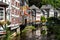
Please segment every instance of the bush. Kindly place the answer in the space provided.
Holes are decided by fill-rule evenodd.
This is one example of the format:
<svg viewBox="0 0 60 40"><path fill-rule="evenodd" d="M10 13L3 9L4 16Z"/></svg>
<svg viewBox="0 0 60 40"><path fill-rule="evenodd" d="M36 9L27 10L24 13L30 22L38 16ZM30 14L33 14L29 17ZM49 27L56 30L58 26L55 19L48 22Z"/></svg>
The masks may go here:
<svg viewBox="0 0 60 40"><path fill-rule="evenodd" d="M45 35L46 31L47 30L42 30L41 33L43 35Z"/></svg>
<svg viewBox="0 0 60 40"><path fill-rule="evenodd" d="M48 20L47 21L51 23L54 22L56 23L54 24L60 24L60 22L59 18L51 17L46 19Z"/></svg>
<svg viewBox="0 0 60 40"><path fill-rule="evenodd" d="M23 32L27 32L29 30L34 30L36 28L33 26L28 26L24 28L25 29L21 31Z"/></svg>
<svg viewBox="0 0 60 40"><path fill-rule="evenodd" d="M10 25L11 23L11 22L7 20L7 24Z"/></svg>
<svg viewBox="0 0 60 40"><path fill-rule="evenodd" d="M49 24L48 26L47 24L48 31L50 34L51 35L55 35L55 39L58 40L60 40L60 20L59 19L54 17L51 17L47 19L47 21ZM49 34L48 33L48 35L49 35Z"/></svg>
<svg viewBox="0 0 60 40"><path fill-rule="evenodd" d="M6 29L6 37L3 39L8 40L12 40L11 36L12 34L12 33L8 27Z"/></svg>
<svg viewBox="0 0 60 40"><path fill-rule="evenodd" d="M41 16L41 20L42 22L46 22L46 18L43 16Z"/></svg>

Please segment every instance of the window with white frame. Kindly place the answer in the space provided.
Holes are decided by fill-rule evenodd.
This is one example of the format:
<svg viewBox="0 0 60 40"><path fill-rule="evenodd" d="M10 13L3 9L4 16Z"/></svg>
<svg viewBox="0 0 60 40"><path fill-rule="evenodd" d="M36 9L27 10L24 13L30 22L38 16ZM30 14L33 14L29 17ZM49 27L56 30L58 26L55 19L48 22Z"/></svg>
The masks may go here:
<svg viewBox="0 0 60 40"><path fill-rule="evenodd" d="M4 16L3 18L4 15L3 12L3 8L0 8L0 20L3 20Z"/></svg>

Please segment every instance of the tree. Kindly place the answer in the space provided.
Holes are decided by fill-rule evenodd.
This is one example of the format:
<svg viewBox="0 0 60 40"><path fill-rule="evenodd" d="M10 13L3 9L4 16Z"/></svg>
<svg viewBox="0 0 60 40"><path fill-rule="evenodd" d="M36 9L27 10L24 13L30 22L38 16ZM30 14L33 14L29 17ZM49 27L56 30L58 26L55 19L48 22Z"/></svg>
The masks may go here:
<svg viewBox="0 0 60 40"><path fill-rule="evenodd" d="M60 40L60 20L58 18L52 17L47 19L48 25L47 24L48 32L48 37L54 35L54 37L56 40Z"/></svg>
<svg viewBox="0 0 60 40"><path fill-rule="evenodd" d="M59 8L60 7L59 3L60 5L60 0L47 0L46 3L47 5L47 3L50 4L55 8ZM42 2L43 2L43 1L42 0Z"/></svg>
<svg viewBox="0 0 60 40"><path fill-rule="evenodd" d="M43 16L41 16L41 20L42 24L44 22L46 22L46 18Z"/></svg>
<svg viewBox="0 0 60 40"><path fill-rule="evenodd" d="M29 0L29 6L36 5L38 7L42 6L41 5L41 0Z"/></svg>
<svg viewBox="0 0 60 40"><path fill-rule="evenodd" d="M29 0L29 6L33 5L33 4L40 8L42 5L50 4L55 8L59 8L60 6L60 0Z"/></svg>

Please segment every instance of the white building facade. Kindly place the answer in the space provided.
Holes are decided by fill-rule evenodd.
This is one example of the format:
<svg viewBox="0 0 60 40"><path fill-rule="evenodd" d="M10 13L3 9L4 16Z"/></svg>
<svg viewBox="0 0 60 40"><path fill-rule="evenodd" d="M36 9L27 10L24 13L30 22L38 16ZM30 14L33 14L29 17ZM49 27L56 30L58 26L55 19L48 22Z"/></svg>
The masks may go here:
<svg viewBox="0 0 60 40"><path fill-rule="evenodd" d="M9 5L7 9L6 8L7 13L6 11L7 15L7 21L8 19L11 23L11 24L7 26L12 28L10 29L12 30L16 30L16 31L21 28L19 28L20 22L20 1L18 0L0 0L1 1L8 4ZM4 15L4 14L3 13L3 15ZM3 18L4 18L4 17L3 16Z"/></svg>
<svg viewBox="0 0 60 40"><path fill-rule="evenodd" d="M50 5L42 5L41 9L43 14L45 17L45 18L52 17L59 17L59 11L55 9L55 8Z"/></svg>

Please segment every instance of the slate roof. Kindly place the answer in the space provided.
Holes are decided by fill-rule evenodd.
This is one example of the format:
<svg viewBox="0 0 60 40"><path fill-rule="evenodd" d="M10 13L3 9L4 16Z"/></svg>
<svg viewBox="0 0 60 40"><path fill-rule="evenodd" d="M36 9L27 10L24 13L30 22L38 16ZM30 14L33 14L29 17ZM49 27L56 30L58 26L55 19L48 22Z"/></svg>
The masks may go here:
<svg viewBox="0 0 60 40"><path fill-rule="evenodd" d="M50 5L42 5L41 9L49 9L54 7Z"/></svg>
<svg viewBox="0 0 60 40"><path fill-rule="evenodd" d="M31 8L29 9L40 9L34 5L33 5L29 7Z"/></svg>

